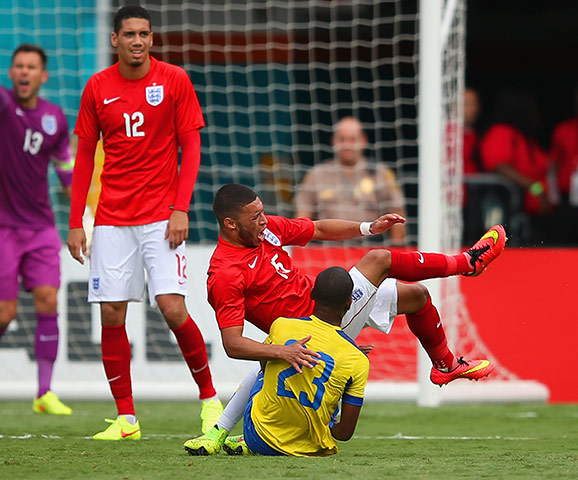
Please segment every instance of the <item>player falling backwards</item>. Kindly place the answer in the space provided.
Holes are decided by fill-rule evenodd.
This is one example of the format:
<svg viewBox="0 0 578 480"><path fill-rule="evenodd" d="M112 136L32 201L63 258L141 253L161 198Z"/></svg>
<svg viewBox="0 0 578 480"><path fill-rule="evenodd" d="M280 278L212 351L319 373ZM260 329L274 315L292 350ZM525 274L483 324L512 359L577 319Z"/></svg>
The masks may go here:
<svg viewBox="0 0 578 480"><path fill-rule="evenodd" d="M289 245L305 245L311 241L339 241L367 234L381 234L397 223L404 223L405 219L397 214L385 214L369 224L335 219L313 221L307 218L293 219L265 215L263 204L254 191L242 185L229 184L222 187L215 196L213 207L220 229L218 244L212 256L208 273L208 299L215 311L225 349L229 357L262 361L281 358L300 371L302 366L312 366L316 353L302 347L304 340L292 345L265 345L243 336L243 324L245 319L266 332L278 316L305 317L313 312L313 302L310 295L315 277L300 273L283 247ZM488 230L474 246L465 252L455 255L420 252L401 252L383 248L371 250L349 271L354 283L352 307L343 318L342 328L348 336L355 339L364 327L369 326L388 333L397 314L405 314L408 325L432 361L431 382L441 386L459 378L478 379L491 373L494 368L488 360L465 360L456 357L449 348L441 320L425 286L418 283L406 284L395 280L414 282L425 279L455 275L479 276L504 249L506 238L504 228L498 225ZM207 435L187 441L184 448L191 454L213 454L219 451L228 433L240 419L258 371L256 368L243 382L225 409L218 423Z"/></svg>

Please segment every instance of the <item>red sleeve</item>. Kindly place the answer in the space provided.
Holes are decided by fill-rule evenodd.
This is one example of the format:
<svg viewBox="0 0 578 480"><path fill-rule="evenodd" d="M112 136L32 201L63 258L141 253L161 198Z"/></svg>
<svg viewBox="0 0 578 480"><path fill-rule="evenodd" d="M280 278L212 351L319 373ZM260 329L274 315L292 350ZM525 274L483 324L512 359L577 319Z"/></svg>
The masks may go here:
<svg viewBox="0 0 578 480"><path fill-rule="evenodd" d="M272 216L267 216L269 224L268 227L274 233L280 236L282 246L283 245L293 245L304 246L312 239L315 229L313 221L308 218L289 219L284 217Z"/></svg>
<svg viewBox="0 0 578 480"><path fill-rule="evenodd" d="M69 228L82 228L82 220L89 188L91 183L94 166L94 154L96 149L97 141L79 137L78 142L77 152L72 181L71 198L69 224Z"/></svg>
<svg viewBox="0 0 578 480"><path fill-rule="evenodd" d="M181 147L181 161L178 186L174 209L177 210L188 212L191 199L194 187L198 174L200 164L201 148L199 130L193 130L188 132L178 135L178 140Z"/></svg>
<svg viewBox="0 0 578 480"><path fill-rule="evenodd" d="M94 92L95 82L92 76L87 83L83 92L79 111L74 131L74 134L80 137L98 141L100 138L100 133L101 131L96 112Z"/></svg>
<svg viewBox="0 0 578 480"><path fill-rule="evenodd" d="M511 164L514 157L514 138L515 132L510 126L498 124L491 127L480 142L480 156L485 170L492 173L499 164Z"/></svg>
<svg viewBox="0 0 578 480"><path fill-rule="evenodd" d="M553 163L557 164L561 163L564 157L564 140L565 136L564 132L565 128L565 123L561 123L556 126L553 132L552 136L550 153L550 157Z"/></svg>
<svg viewBox="0 0 578 480"><path fill-rule="evenodd" d="M216 318L220 329L235 326L243 326L245 318L244 277L241 273L237 272L233 274L229 271L222 270L217 273L213 273L213 278L208 281L208 299L215 312Z"/></svg>
<svg viewBox="0 0 578 480"><path fill-rule="evenodd" d="M176 89L179 93L176 99L176 131L179 136L192 130L197 130L203 128L205 124L200 105L194 88L187 74L183 69L179 67L175 76Z"/></svg>

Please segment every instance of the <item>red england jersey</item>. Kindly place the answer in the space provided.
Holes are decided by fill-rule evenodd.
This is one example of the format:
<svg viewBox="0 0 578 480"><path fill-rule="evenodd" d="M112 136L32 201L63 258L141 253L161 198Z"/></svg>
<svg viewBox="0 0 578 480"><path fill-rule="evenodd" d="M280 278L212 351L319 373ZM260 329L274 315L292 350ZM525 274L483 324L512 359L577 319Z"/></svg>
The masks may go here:
<svg viewBox="0 0 578 480"><path fill-rule="evenodd" d="M562 194L568 195L570 191L570 180L573 174L578 168L578 118L575 117L564 121L557 125L553 132L551 144L551 155L552 161L557 165L557 182L559 190Z"/></svg>
<svg viewBox="0 0 578 480"><path fill-rule="evenodd" d="M120 73L118 63L92 76L85 87L74 133L80 137L91 140L99 140L102 131L105 158L101 181L102 187L95 220L95 225L140 225L168 219L171 215L178 188L178 135L204 127L204 121L195 91L187 74L182 68L151 58L150 70L143 78L136 80L125 79Z"/></svg>
<svg viewBox="0 0 578 480"><path fill-rule="evenodd" d="M211 259L208 274L208 299L215 312L220 329L235 326L243 326L245 319L267 333L274 320L280 316L295 317L304 317L312 314L314 303L309 296L314 283L314 277L300 273L283 246L307 244L312 238L314 231L313 221L305 218L295 219L273 216L267 216L268 224L265 234L265 239L257 248L236 247L220 238Z"/></svg>

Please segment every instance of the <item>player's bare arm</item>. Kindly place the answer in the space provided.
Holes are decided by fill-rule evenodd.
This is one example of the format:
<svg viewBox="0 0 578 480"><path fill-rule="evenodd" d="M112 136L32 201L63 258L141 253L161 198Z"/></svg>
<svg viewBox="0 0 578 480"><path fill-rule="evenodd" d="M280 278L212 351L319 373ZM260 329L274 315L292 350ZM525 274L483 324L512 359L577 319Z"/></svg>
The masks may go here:
<svg viewBox="0 0 578 480"><path fill-rule="evenodd" d="M306 337L290 345L282 345L264 344L253 340L243 336L243 327L229 327L221 330L223 345L228 356L232 358L250 360L265 361L279 359L284 360L292 366L300 373L302 373L302 367L314 368L318 361L320 354L303 346L306 342L310 340L311 336Z"/></svg>
<svg viewBox="0 0 578 480"><path fill-rule="evenodd" d="M362 235L360 228L360 222L334 219L327 219L323 220L318 220L313 222L315 228L312 240L320 240L339 241L357 237ZM405 223L406 219L402 216L396 213L388 213L371 222L369 226L369 234L375 234L384 233L394 225L400 223Z"/></svg>
<svg viewBox="0 0 578 480"><path fill-rule="evenodd" d="M72 257L82 264L84 264L84 259L83 255L86 255L87 249L87 241L85 233L83 228L70 228L67 239L67 245L70 253Z"/></svg>
<svg viewBox="0 0 578 480"><path fill-rule="evenodd" d="M174 210L171 215L168 222L165 238L169 240L169 244L171 249L177 248L188 236L189 220L187 212L176 210Z"/></svg>
<svg viewBox="0 0 578 480"><path fill-rule="evenodd" d="M355 430L361 409L361 406L355 406L343 402L340 421L335 423L331 429L332 436L336 439L342 441L347 441L352 437Z"/></svg>

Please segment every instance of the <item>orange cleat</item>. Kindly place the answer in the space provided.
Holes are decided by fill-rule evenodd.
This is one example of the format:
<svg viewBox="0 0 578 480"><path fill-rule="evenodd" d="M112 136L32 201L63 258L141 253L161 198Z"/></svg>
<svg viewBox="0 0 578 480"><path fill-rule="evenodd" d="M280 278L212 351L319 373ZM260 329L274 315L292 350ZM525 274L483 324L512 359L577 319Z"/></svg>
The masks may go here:
<svg viewBox="0 0 578 480"><path fill-rule="evenodd" d="M504 249L507 239L505 229L500 225L495 225L484 234L479 241L474 244L466 253L470 255L470 262L473 268L472 272L462 275L474 277L481 275L492 261L501 254Z"/></svg>
<svg viewBox="0 0 578 480"><path fill-rule="evenodd" d="M443 372L433 367L432 368L430 376L430 380L437 385L442 386L454 380L461 378L465 378L471 380L478 380L489 375L495 368L493 364L488 360L477 360L465 361L461 356L458 360L459 365L453 370L449 372Z"/></svg>

